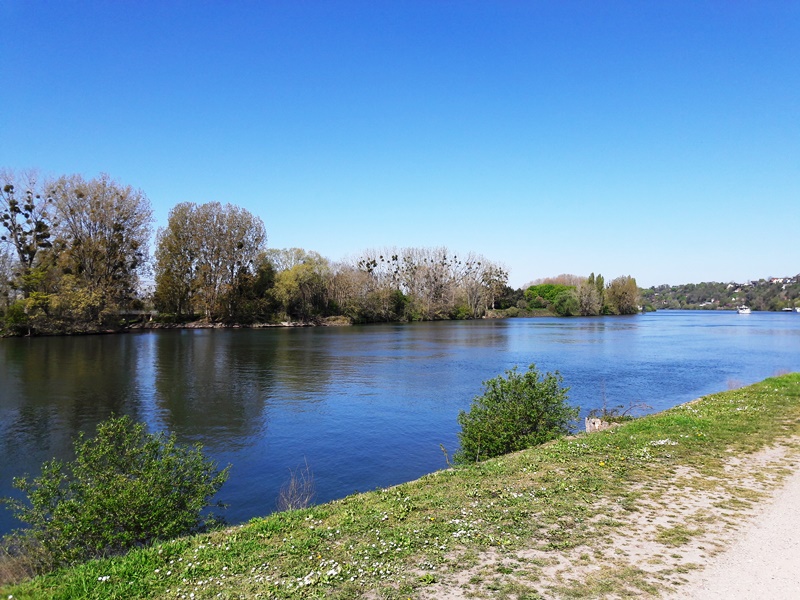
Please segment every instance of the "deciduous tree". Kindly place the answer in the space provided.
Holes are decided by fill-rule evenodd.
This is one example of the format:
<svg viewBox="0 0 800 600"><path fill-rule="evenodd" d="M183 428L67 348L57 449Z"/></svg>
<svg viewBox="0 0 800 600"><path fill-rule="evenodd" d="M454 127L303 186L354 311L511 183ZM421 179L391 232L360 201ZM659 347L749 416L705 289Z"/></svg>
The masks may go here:
<svg viewBox="0 0 800 600"><path fill-rule="evenodd" d="M580 314L580 307L578 297L575 289L569 288L558 293L553 300L553 309L556 314L560 316L575 316Z"/></svg>
<svg viewBox="0 0 800 600"><path fill-rule="evenodd" d="M37 174L34 170L18 174L4 169L0 174L0 224L3 230L0 234L0 243L11 248L15 255L19 268L14 287L21 290L26 298L34 289L25 278L36 266L42 250L52 248L52 200L42 188ZM12 284L9 278L6 283Z"/></svg>
<svg viewBox="0 0 800 600"><path fill-rule="evenodd" d="M589 278L579 284L576 289L580 314L583 316L595 316L599 314L602 308L599 295L594 280L593 273Z"/></svg>
<svg viewBox="0 0 800 600"><path fill-rule="evenodd" d="M328 260L316 252L304 252L303 258L291 267L276 274L274 294L288 317L295 318L305 321L324 314L327 307L327 286L330 276L330 266Z"/></svg>
<svg viewBox="0 0 800 600"><path fill-rule="evenodd" d="M99 310L110 311L127 306L134 297L142 274L146 271L152 220L152 212L149 200L143 192L113 180L105 173L95 179L87 180L79 175L61 177L49 186L49 193L53 200L58 221L56 231L63 244L59 260L64 273L74 275L80 285L86 287L91 294L98 294L102 305Z"/></svg>
<svg viewBox="0 0 800 600"><path fill-rule="evenodd" d="M200 205L189 203L179 204L171 211L167 227L158 234L156 256L156 299L159 309L182 314L198 312L210 320L228 320L237 312L238 300L237 290L244 292L243 283L250 277L254 276L266 241L266 234L262 220L245 209L234 205L213 202Z"/></svg>
<svg viewBox="0 0 800 600"><path fill-rule="evenodd" d="M629 276L622 276L614 279L609 285L606 291L609 305L614 313L623 315L636 314L639 310L639 306L641 302L638 287L634 278Z"/></svg>

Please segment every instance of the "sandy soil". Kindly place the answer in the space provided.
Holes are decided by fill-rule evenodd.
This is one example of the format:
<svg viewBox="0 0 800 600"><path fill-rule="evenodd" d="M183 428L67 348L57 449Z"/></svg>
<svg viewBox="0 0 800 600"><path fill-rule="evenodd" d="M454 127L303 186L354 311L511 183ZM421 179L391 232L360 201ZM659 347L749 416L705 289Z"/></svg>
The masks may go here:
<svg viewBox="0 0 800 600"><path fill-rule="evenodd" d="M636 597L672 600L750 599L755 597L767 600L800 599L800 456L795 439L746 457L731 457L726 464L724 477L711 484L691 467L681 467L669 479L645 490L638 512L622 517L609 506L607 516L625 518L626 526L612 531L599 547L579 547L563 553L545 553L533 550L505 554L489 551L478 558L477 565L450 575L420 594L423 600L459 600L500 597L487 583L492 581L496 591L504 584L520 584L548 600L570 597L617 599ZM605 579L613 592L590 591L582 585ZM663 537L671 532L685 533L685 539L676 540ZM511 575L498 575L503 567L516 573Z"/></svg>
<svg viewBox="0 0 800 600"><path fill-rule="evenodd" d="M716 556L704 570L694 572L688 577L689 581L675 593L666 597L673 600L690 598L694 600L732 600L758 598L773 600L800 600L800 470L796 470L787 480L783 488L776 491L772 498L761 505L761 511L739 531L737 540L726 550Z"/></svg>

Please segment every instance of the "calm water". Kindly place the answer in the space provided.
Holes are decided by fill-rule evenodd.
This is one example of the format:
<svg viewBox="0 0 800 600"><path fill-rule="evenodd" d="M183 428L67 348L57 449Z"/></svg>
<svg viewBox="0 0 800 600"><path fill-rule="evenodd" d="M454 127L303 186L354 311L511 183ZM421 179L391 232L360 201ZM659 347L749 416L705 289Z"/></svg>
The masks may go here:
<svg viewBox="0 0 800 600"><path fill-rule="evenodd" d="M219 498L230 505L225 516L234 523L274 511L279 489L293 470L307 461L315 476L318 502L405 481L446 466L439 444L453 451L457 445L457 415L481 390L481 382L513 366L534 363L542 370L559 370L570 390L570 400L587 411L602 404L603 394L611 406L643 401L658 410L736 385L754 382L782 371L800 371L800 315L783 313L661 312L633 317L452 322L336 328L162 331L110 336L0 340L0 496L12 494L11 478L25 473L36 474L43 460L71 457L71 439L80 431L92 432L97 422L115 413L146 422L151 430L173 430L182 442L200 441L217 462L234 466ZM6 510L0 508L0 535L17 525Z"/></svg>

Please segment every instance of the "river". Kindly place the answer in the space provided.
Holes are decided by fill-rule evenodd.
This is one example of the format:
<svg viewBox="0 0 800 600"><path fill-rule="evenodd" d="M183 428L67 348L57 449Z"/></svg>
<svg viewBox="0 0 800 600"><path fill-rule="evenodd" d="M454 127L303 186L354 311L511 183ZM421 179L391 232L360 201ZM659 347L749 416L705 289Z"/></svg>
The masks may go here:
<svg viewBox="0 0 800 600"><path fill-rule="evenodd" d="M233 467L218 499L229 505L224 515L232 524L274 511L279 491L293 470L307 463L314 475L318 502L409 480L446 466L440 443L452 453L457 448L457 416L482 389L482 382L518 364L521 369L534 362L541 371L560 371L571 402L582 407L582 415L606 401L609 406L643 403L658 411L706 394L750 383L781 372L800 371L800 315L789 313L754 313L750 315L705 311L663 311L628 317L514 319L358 326L350 327L148 331L130 334L0 340L0 496L12 495L11 478L26 473L36 475L43 460L71 457L72 439L81 431L92 433L97 423L113 414L126 414L147 424L151 431L170 430L183 442L200 442L219 464ZM0 508L0 535L19 525L7 510Z"/></svg>

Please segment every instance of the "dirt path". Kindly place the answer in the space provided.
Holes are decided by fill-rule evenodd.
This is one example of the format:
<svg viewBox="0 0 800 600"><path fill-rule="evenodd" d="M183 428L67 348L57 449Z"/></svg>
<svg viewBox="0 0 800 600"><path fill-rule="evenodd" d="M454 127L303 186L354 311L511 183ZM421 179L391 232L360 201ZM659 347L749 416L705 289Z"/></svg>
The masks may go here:
<svg viewBox="0 0 800 600"><path fill-rule="evenodd" d="M502 554L490 550L479 557L477 566L456 573L421 593L422 600L465 600L469 598L533 597L551 600L574 598L618 600L631 597L670 600L733 600L759 598L766 600L800 600L800 442L796 437L752 455L730 457L721 476L708 477L687 466L678 467L671 478L642 487L637 512L622 515L609 505L608 517L624 520L624 526L611 529L599 542L558 553L533 550Z"/></svg>
<svg viewBox="0 0 800 600"><path fill-rule="evenodd" d="M758 598L773 600L795 600L800 598L800 470L796 470L787 480L783 488L778 490L770 500L763 503L762 510L738 532L738 540L726 550L714 557L706 569L692 573L688 578L689 582L667 598L674 600L689 598L696 600L732 600Z"/></svg>

